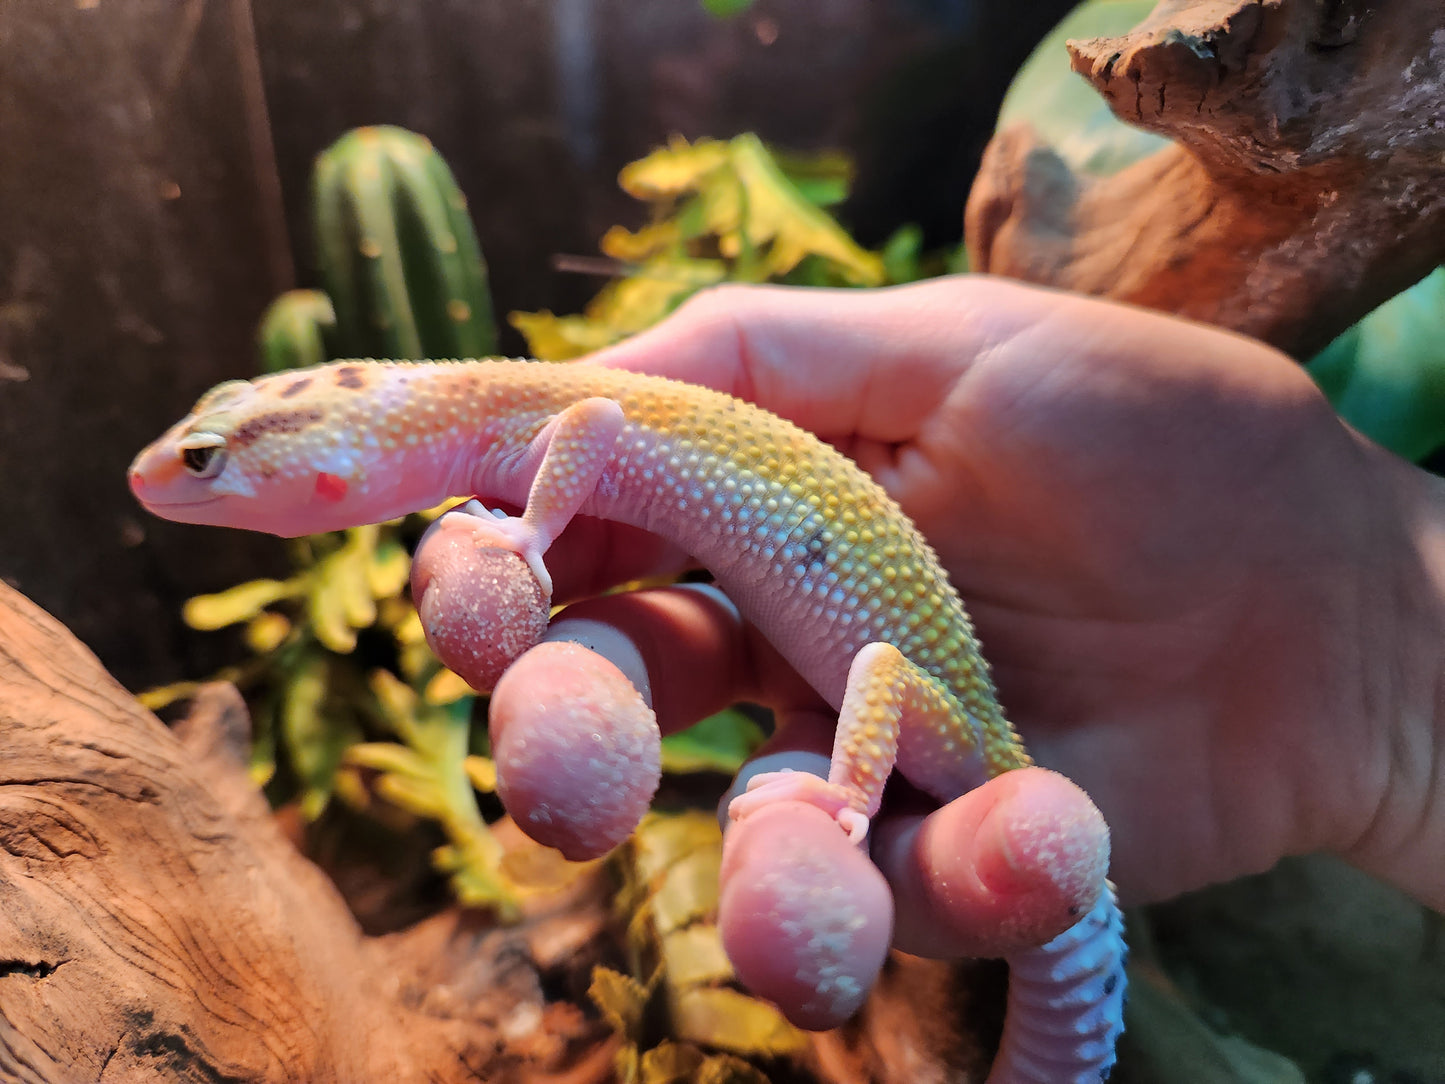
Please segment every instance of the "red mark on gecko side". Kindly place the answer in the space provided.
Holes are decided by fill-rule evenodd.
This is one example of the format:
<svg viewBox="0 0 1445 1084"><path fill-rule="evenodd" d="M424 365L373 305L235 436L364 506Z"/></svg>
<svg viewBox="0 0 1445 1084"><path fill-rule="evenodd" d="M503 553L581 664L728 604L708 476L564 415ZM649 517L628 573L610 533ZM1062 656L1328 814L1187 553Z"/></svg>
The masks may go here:
<svg viewBox="0 0 1445 1084"><path fill-rule="evenodd" d="M324 500L334 502L339 501L345 497L349 487L347 481L336 475L325 472L321 472L316 475L315 488L315 494Z"/></svg>

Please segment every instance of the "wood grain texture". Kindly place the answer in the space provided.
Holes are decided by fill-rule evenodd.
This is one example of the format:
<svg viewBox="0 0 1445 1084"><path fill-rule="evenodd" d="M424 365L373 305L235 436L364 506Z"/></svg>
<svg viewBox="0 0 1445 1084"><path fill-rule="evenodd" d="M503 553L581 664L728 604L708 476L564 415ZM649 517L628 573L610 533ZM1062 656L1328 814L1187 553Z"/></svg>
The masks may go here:
<svg viewBox="0 0 1445 1084"><path fill-rule="evenodd" d="M999 131L988 150L968 202L965 232L976 269L1135 303L1239 330L1306 358L1382 301L1421 278L1445 258L1445 193L1439 166L1445 149L1445 5L1438 0L1316 4L1295 0L1163 0L1142 25L1123 37L1070 42L1074 68L1089 80L1121 119L1169 137L1176 143L1107 178L1076 174L1025 125Z"/></svg>
<svg viewBox="0 0 1445 1084"><path fill-rule="evenodd" d="M605 1029L568 1006L547 1004L541 971L567 966L528 947L548 921L564 921L586 941L602 926L603 896L595 883L555 916L538 915L510 931L450 911L389 937L365 938L330 881L286 840L237 759L248 728L243 704L231 686L210 686L176 734L141 708L58 623L9 588L0 587L0 835L0 1079L67 1084L78 1080L248 1082L336 1081L595 1080L607 1063L611 1048Z"/></svg>
<svg viewBox="0 0 1445 1084"><path fill-rule="evenodd" d="M626 968L626 940L612 899L615 883L605 865L529 899L521 923L501 928L483 914L446 907L393 933L365 936L331 879L299 853L243 769L250 722L238 693L229 684L208 685L173 731L143 709L59 623L16 592L0 584L0 873L0 1081L36 1084L195 1082L206 1084L393 1083L597 1084L612 1079L619 1043L585 996L595 963ZM1001 1027L1003 970L995 961L958 966L895 955L862 1013L845 1027L821 1035L798 1057L769 1062L770 1078L795 1084L873 1084L981 1079ZM505 846L537 848L506 822L497 827ZM667 1034L665 1019L649 1026L654 1044Z"/></svg>

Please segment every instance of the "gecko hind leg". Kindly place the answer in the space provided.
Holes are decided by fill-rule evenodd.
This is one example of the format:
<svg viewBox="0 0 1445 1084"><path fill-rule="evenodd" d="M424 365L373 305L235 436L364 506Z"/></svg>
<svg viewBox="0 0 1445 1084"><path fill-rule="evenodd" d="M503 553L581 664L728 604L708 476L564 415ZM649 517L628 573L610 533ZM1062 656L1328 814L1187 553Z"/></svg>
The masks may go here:
<svg viewBox="0 0 1445 1084"><path fill-rule="evenodd" d="M906 761L920 759L907 753L916 742L911 735L957 734L959 712L937 680L906 658L896 647L884 642L873 642L860 649L851 663L837 725L829 776L826 781L805 772L769 772L752 778L745 792L729 805L729 816L737 820L776 800L800 800L816 806L833 817L856 844L865 838L870 818L877 812L887 779L902 754Z"/></svg>
<svg viewBox="0 0 1445 1084"><path fill-rule="evenodd" d="M535 466L524 512L518 518L491 511L474 500L445 514L438 522L438 529L452 529L461 521L480 545L517 552L526 561L548 598L552 593L552 580L542 556L596 489L626 420L620 405L612 400L599 397L578 401L557 414L533 440L522 458L522 474L534 462Z"/></svg>

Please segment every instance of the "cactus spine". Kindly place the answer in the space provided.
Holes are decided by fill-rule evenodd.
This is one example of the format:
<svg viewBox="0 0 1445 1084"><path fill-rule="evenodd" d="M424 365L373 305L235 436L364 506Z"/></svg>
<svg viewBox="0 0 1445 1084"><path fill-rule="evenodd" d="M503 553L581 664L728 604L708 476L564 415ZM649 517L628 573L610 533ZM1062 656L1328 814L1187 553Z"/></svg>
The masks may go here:
<svg viewBox="0 0 1445 1084"><path fill-rule="evenodd" d="M447 165L426 138L400 128L381 126L350 131L317 158L312 185L313 217L320 271L335 309L338 351L348 356L404 359L478 357L496 352L496 338L485 263L463 197Z"/></svg>

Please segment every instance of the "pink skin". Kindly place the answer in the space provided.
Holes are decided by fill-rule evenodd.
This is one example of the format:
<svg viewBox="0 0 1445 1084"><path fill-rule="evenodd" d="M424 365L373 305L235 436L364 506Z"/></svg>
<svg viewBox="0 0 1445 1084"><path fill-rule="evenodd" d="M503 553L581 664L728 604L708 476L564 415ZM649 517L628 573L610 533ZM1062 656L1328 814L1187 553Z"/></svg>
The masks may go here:
<svg viewBox="0 0 1445 1084"><path fill-rule="evenodd" d="M1112 870L1126 899L1141 903L1268 867L1284 855L1323 849L1339 854L1436 906L1445 906L1445 823L1445 749L1436 715L1445 572L1445 495L1437 482L1377 450L1344 427L1294 363L1258 343L1157 315L987 279L963 277L870 294L731 288L704 293L667 322L594 360L727 389L791 418L844 448L886 486L931 539L971 607L1006 704L1039 759L1084 784L1112 825ZM998 927L966 916L993 908L993 893L952 893L956 865L1013 869L1021 855L985 822L1072 799L1033 791L1038 773L1023 770L994 781L933 813L921 799L887 807L870 831L871 856L894 890L899 944L941 955L990 951ZM761 699L780 708L780 745L791 743L825 760L833 722L768 645L729 614L655 592L582 604L597 621L624 613L663 730L685 725L735 698ZM676 551L635 530L579 519L547 553L559 599L583 598L652 570L678 567Z"/></svg>
<svg viewBox="0 0 1445 1084"><path fill-rule="evenodd" d="M873 865L840 828L827 801L792 800L787 788L743 812L726 837L719 922L738 976L752 989L778 1003L793 1022L812 1029L836 1026L857 1010L876 976L893 933L894 901L878 867L893 870L900 919L894 942L915 952L995 956L1041 943L1070 926L1093 902L1107 862L1108 831L1089 798L1060 775L1026 768L976 789L928 821L919 816L893 820L875 842ZM552 627L548 641L522 653L492 694L491 729L501 795L511 815L528 834L575 860L599 856L626 839L658 786L657 721L669 732L734 700L716 660L747 634L735 611L710 591L684 588L651 590L572 606ZM446 517L431 528L413 563L420 609L448 615L448 637L432 642L441 660L469 677L474 642L495 639L517 615L513 599L528 595L508 578L536 583L516 555L476 549L476 535L462 517ZM816 751L801 762L796 785L808 796L809 768L826 774L832 722L813 705L813 695L769 650L783 730L751 767L791 770L800 749ZM654 716L648 674L663 655L687 680L662 682L663 709Z"/></svg>
<svg viewBox="0 0 1445 1084"><path fill-rule="evenodd" d="M701 295L665 324L593 360L729 390L785 416L845 449L890 491L930 539L971 608L1006 705L1040 759L1085 784L1114 829L1113 869L1127 898L1150 900L1267 867L1283 855L1322 849L1336 852L1437 906L1445 905L1444 743L1438 733L1439 644L1445 641L1445 497L1439 483L1385 455L1344 427L1296 365L1256 342L1155 315L971 276L870 293L726 288ZM625 615L635 658L623 673L645 684L663 729L690 723L715 705L746 696L780 706L784 740L822 752L819 703L762 640L719 607L708 613L666 591L639 599L603 598L585 606L603 624ZM677 568L681 555L638 531L579 520L546 553L559 599L579 598L648 572ZM950 875L949 851L919 860L948 833L890 827L887 809L872 830L873 858L898 892L899 919L948 951L958 933L937 917L961 904L935 882ZM142 500L166 488L159 473L175 465L142 457L131 480ZM938 818L1032 772L997 779L930 815ZM994 846L990 818L963 818L980 826L975 841L952 841L951 852ZM1025 785L994 808L1017 802L1022 825L1036 803ZM1012 843L1000 849L1009 864L1029 856ZM1056 825L1083 823L1054 809ZM345 500L319 489L304 499Z"/></svg>

